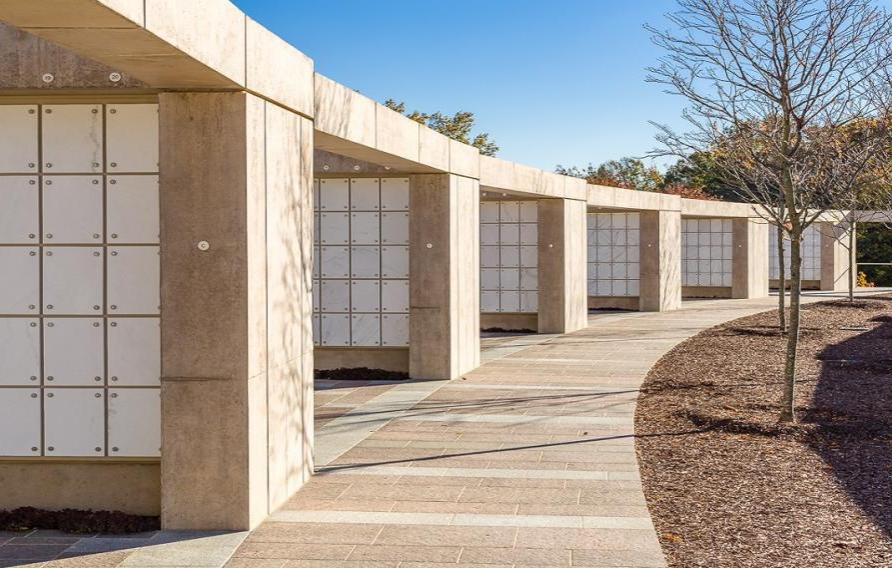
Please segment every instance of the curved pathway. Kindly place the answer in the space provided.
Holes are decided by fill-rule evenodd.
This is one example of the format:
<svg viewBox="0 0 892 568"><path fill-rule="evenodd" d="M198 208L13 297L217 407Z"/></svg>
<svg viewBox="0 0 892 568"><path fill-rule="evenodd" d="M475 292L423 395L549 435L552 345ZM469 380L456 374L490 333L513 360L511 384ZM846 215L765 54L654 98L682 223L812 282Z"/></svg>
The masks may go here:
<svg viewBox="0 0 892 568"><path fill-rule="evenodd" d="M263 568L306 567L432 568L450 566L510 567L519 566L656 567L666 566L645 502L636 461L633 424L637 390L651 366L674 345L710 326L774 307L776 299L724 300L689 302L678 312L591 315L588 329L566 335L531 338L459 380L340 389L329 383L318 392L317 476L247 538L226 566Z"/></svg>

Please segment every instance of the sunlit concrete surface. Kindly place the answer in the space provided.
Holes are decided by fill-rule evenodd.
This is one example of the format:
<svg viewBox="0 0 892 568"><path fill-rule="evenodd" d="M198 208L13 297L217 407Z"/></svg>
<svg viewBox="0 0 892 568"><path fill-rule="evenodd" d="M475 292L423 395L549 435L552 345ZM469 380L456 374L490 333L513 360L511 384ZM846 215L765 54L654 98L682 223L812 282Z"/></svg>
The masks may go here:
<svg viewBox="0 0 892 568"><path fill-rule="evenodd" d="M484 339L483 366L451 382L413 382L389 385L352 383L339 390L331 381L323 384L325 401L316 412L325 417L317 432L317 475L284 506L247 538L228 566L282 566L286 559L336 566L421 566L425 562L461 565L622 566L665 566L645 503L635 458L633 421L638 389L651 366L675 344L711 326L775 307L776 297L753 300L709 300L686 302L679 311L592 313L586 330L559 336L506 336ZM831 293L814 293L804 299L809 303L830 297ZM338 418L328 418L340 408L349 410Z"/></svg>

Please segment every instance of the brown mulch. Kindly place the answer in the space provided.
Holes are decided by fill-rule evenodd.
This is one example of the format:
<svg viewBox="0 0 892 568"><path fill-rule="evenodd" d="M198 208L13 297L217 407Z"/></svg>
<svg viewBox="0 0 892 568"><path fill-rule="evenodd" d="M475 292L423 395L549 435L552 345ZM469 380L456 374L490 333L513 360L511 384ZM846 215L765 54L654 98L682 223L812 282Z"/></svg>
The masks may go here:
<svg viewBox="0 0 892 568"><path fill-rule="evenodd" d="M400 381L409 379L408 373L363 367L358 367L354 368L341 368L326 370L314 370L314 380L333 380L356 381Z"/></svg>
<svg viewBox="0 0 892 568"><path fill-rule="evenodd" d="M70 509L53 511L29 507L22 507L10 510L0 510L0 531L27 531L35 529L56 530L68 533L91 533L114 534L138 533L160 530L160 517L135 515L116 511L101 511Z"/></svg>
<svg viewBox="0 0 892 568"><path fill-rule="evenodd" d="M646 379L636 412L637 450L646 497L667 560L672 567L892 567L892 296L857 300L852 307L844 299L804 307L796 402L799 421L794 425L778 425L782 388L784 339L776 330L776 311L746 317L706 331L680 344L657 363Z"/></svg>

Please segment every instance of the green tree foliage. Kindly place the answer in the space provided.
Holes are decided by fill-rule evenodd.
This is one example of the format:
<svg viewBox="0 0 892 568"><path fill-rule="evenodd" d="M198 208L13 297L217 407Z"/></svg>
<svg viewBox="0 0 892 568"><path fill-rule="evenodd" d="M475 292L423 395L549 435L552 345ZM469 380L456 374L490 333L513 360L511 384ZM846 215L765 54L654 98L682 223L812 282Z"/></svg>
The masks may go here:
<svg viewBox="0 0 892 568"><path fill-rule="evenodd" d="M718 196L705 190L706 185L701 183L691 175L683 176L677 167L674 171L671 167L665 176L655 167L646 165L641 159L626 157L618 160L611 160L596 167L590 163L586 168L556 166L555 173L584 179L590 184L664 193L697 199L713 199Z"/></svg>
<svg viewBox="0 0 892 568"><path fill-rule="evenodd" d="M426 113L415 110L407 112L405 102L388 99L383 104L388 108L406 116L411 119L430 128L435 131L456 141L476 147L482 155L495 156L499 150L499 146L491 139L488 133L471 134L475 124L475 118L474 113L466 111L459 111L452 115L445 114L440 112Z"/></svg>
<svg viewBox="0 0 892 568"><path fill-rule="evenodd" d="M586 179L588 183L609 186L646 191L658 191L663 185L663 177L657 168L645 164L641 159L626 157L618 160L611 160L596 167L590 163L586 168L557 166L556 173Z"/></svg>
<svg viewBox="0 0 892 568"><path fill-rule="evenodd" d="M710 151L698 151L693 153L686 159L681 159L668 168L664 176L664 185L669 186L679 186L699 190L713 198L730 201L740 201L745 199L735 187L725 182L718 167L714 153Z"/></svg>
<svg viewBox="0 0 892 568"><path fill-rule="evenodd" d="M858 263L892 263L892 229L880 224L871 224L865 223L858 227L857 251ZM892 266L863 266L860 270L866 274L868 280L879 286L892 286Z"/></svg>

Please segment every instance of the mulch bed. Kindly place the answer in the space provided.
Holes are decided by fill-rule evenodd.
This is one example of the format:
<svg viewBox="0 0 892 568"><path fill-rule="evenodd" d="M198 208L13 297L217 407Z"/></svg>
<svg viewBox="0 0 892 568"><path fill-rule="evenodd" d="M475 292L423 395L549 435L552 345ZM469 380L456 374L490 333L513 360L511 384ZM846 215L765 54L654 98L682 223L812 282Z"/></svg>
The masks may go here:
<svg viewBox="0 0 892 568"><path fill-rule="evenodd" d="M160 530L160 521L158 516L142 516L129 514L118 511L100 511L69 509L54 511L39 509L32 507L22 507L11 510L0 510L0 531L27 531L35 529L57 530L69 533L91 533L114 534L137 533Z"/></svg>
<svg viewBox="0 0 892 568"><path fill-rule="evenodd" d="M365 367L359 367L355 368L340 368L328 370L314 370L314 380L333 380L356 381L397 381L410 379L408 373L403 372L389 371L381 369L373 369Z"/></svg>
<svg viewBox="0 0 892 568"><path fill-rule="evenodd" d="M784 338L776 331L776 311L746 317L706 331L679 345L659 361L648 376L638 403L636 418L637 449L646 497L666 557L672 567L892 567L892 296L857 300L853 306L843 299L804 307L796 401L798 424L778 425L782 390Z"/></svg>

